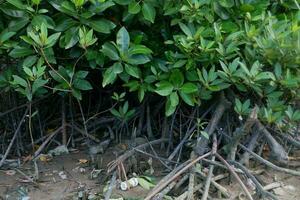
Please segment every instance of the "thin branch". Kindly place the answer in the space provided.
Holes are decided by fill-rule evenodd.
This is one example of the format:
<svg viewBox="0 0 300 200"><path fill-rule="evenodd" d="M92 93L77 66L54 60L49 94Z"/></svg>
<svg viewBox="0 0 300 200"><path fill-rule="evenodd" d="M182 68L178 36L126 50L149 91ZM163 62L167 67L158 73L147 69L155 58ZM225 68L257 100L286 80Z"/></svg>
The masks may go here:
<svg viewBox="0 0 300 200"><path fill-rule="evenodd" d="M232 166L221 156L217 153L215 154L218 159L225 164L228 169L236 179L242 188L249 200L253 200L253 199L250 193L242 181L239 177L237 173L234 171Z"/></svg>
<svg viewBox="0 0 300 200"><path fill-rule="evenodd" d="M3 166L4 162L6 159L14 143L15 139L16 139L19 132L26 116L29 110L28 108L27 108L19 123L17 128L11 141L8 147L7 148L7 149L0 162L0 169Z"/></svg>

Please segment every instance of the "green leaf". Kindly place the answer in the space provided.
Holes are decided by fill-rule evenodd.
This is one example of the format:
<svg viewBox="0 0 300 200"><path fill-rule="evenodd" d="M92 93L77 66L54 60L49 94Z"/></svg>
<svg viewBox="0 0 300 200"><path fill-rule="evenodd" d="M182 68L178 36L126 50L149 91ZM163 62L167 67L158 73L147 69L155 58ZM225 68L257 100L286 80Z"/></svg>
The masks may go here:
<svg viewBox="0 0 300 200"><path fill-rule="evenodd" d="M223 7L228 8L230 8L234 6L234 0L219 0L219 4Z"/></svg>
<svg viewBox="0 0 300 200"><path fill-rule="evenodd" d="M75 79L73 83L74 87L80 90L89 90L93 89L93 88L89 82L85 80L81 79Z"/></svg>
<svg viewBox="0 0 300 200"><path fill-rule="evenodd" d="M145 19L153 23L154 23L155 18L156 14L156 10L155 9L150 3L144 2L142 6L142 12Z"/></svg>
<svg viewBox="0 0 300 200"><path fill-rule="evenodd" d="M123 27L118 31L117 36L117 40L116 42L120 50L123 54L128 51L130 40L129 34L126 29L127 28Z"/></svg>
<svg viewBox="0 0 300 200"><path fill-rule="evenodd" d="M141 75L140 69L138 67L126 64L125 65L125 71L130 75L136 78L140 78L140 73Z"/></svg>
<svg viewBox="0 0 300 200"><path fill-rule="evenodd" d="M109 34L110 33L112 29L114 29L116 25L112 22L108 20L104 19L98 19L100 20L89 21L89 23L88 23L90 27L94 29L94 30L98 32L103 33Z"/></svg>
<svg viewBox="0 0 300 200"><path fill-rule="evenodd" d="M176 87L178 87L182 86L182 85L184 82L184 77L180 70L175 70L171 73L170 78L171 79L169 79L172 84Z"/></svg>
<svg viewBox="0 0 300 200"><path fill-rule="evenodd" d="M127 113L128 109L129 106L128 101L126 101L123 106L122 110L123 114Z"/></svg>
<svg viewBox="0 0 300 200"><path fill-rule="evenodd" d="M118 4L123 5L127 5L131 3L133 1L131 0L114 0L114 2L116 2Z"/></svg>
<svg viewBox="0 0 300 200"><path fill-rule="evenodd" d="M72 89L72 95L78 100L82 100L82 96L81 91L76 89Z"/></svg>
<svg viewBox="0 0 300 200"><path fill-rule="evenodd" d="M26 14L25 10L21 10L16 8L15 7L8 4L1 4L0 9L3 13L7 15L12 17L24 19L24 18L28 18L27 14Z"/></svg>
<svg viewBox="0 0 300 200"><path fill-rule="evenodd" d="M60 37L61 33L54 33L56 34L52 34L52 35L48 37L47 41L46 48L54 46L59 37Z"/></svg>
<svg viewBox="0 0 300 200"><path fill-rule="evenodd" d="M89 72L88 71L84 71L80 70L81 71L76 72L75 77L81 79L87 78L85 77L87 76Z"/></svg>
<svg viewBox="0 0 300 200"><path fill-rule="evenodd" d="M157 82L156 87L157 87L155 91L157 93L162 96L167 96L171 94L174 88L172 84L170 82L164 81L162 81L158 83Z"/></svg>
<svg viewBox="0 0 300 200"><path fill-rule="evenodd" d="M31 77L33 77L33 73L32 72L28 67L24 66L23 65L23 69L26 74Z"/></svg>
<svg viewBox="0 0 300 200"><path fill-rule="evenodd" d="M153 53L152 50L143 45L135 45L129 49L129 53L130 55L141 54L145 54L147 55Z"/></svg>
<svg viewBox="0 0 300 200"><path fill-rule="evenodd" d="M6 30L7 31L3 31L0 35L0 43L3 43L8 40L16 34L16 32L9 32Z"/></svg>
<svg viewBox="0 0 300 200"><path fill-rule="evenodd" d="M8 26L9 30L15 32L19 31L20 30L24 27L29 23L29 18L25 17L22 18L14 20L11 20Z"/></svg>
<svg viewBox="0 0 300 200"><path fill-rule="evenodd" d="M108 42L106 42L103 46L102 44L102 48L101 51L104 55L109 57L110 59L115 60L119 60L120 57L119 56L117 50L113 44Z"/></svg>
<svg viewBox="0 0 300 200"><path fill-rule="evenodd" d="M142 102L144 98L145 94L145 90L141 87L138 91L138 96L139 102Z"/></svg>
<svg viewBox="0 0 300 200"><path fill-rule="evenodd" d="M110 68L109 68L105 71L103 75L103 79L102 86L105 87L105 86L114 82L116 78L117 77L115 73L113 73L113 70L111 66Z"/></svg>
<svg viewBox="0 0 300 200"><path fill-rule="evenodd" d="M28 84L27 84L26 80L17 75L13 75L14 81L13 79L14 84L17 84L26 88Z"/></svg>
<svg viewBox="0 0 300 200"><path fill-rule="evenodd" d="M172 106L171 100L169 97L166 102L165 109L165 115L168 116L172 115L175 111L176 110L176 106Z"/></svg>
<svg viewBox="0 0 300 200"><path fill-rule="evenodd" d="M58 75L57 72L51 70L50 72L49 70L49 73L54 80L60 83L64 82L65 81L61 78L62 77Z"/></svg>
<svg viewBox="0 0 300 200"><path fill-rule="evenodd" d="M176 62L175 62L173 66L173 68L180 68L184 66L187 62L187 60L180 60Z"/></svg>
<svg viewBox="0 0 300 200"><path fill-rule="evenodd" d="M139 183L142 187L143 188L147 190L150 190L152 186L153 188L155 185L147 180L143 178L137 177L139 178L137 178Z"/></svg>
<svg viewBox="0 0 300 200"><path fill-rule="evenodd" d="M44 80L40 78L38 79L36 79L32 85L32 94L33 94L39 89L43 87L48 81L49 80Z"/></svg>
<svg viewBox="0 0 300 200"><path fill-rule="evenodd" d="M208 140L209 138L209 136L207 132L205 131L200 131L201 135Z"/></svg>
<svg viewBox="0 0 300 200"><path fill-rule="evenodd" d="M270 79L275 80L276 79L274 75L272 74L274 73L268 72L262 72L258 74L255 78L255 80L263 80Z"/></svg>
<svg viewBox="0 0 300 200"><path fill-rule="evenodd" d="M62 37L60 43L61 41L61 46L65 48L65 49L69 49L74 46L76 45L79 40L78 33L79 27L73 27L71 28L65 32L64 36Z"/></svg>
<svg viewBox="0 0 300 200"><path fill-rule="evenodd" d="M122 73L123 71L123 67L122 63L118 62L117 62L115 63L114 63L112 67L113 69L113 73L118 74Z"/></svg>
<svg viewBox="0 0 300 200"><path fill-rule="evenodd" d="M171 106L176 107L177 106L179 102L179 98L177 92L172 92L170 96Z"/></svg>
<svg viewBox="0 0 300 200"><path fill-rule="evenodd" d="M140 54L138 54L136 55L130 56L127 62L133 65L138 65L145 64L149 62L150 62L150 58L148 56Z"/></svg>
<svg viewBox="0 0 300 200"><path fill-rule="evenodd" d="M111 113L116 117L122 118L120 117L122 117L119 112L115 109L114 108L110 110Z"/></svg>
<svg viewBox="0 0 300 200"><path fill-rule="evenodd" d="M37 62L38 58L37 56L30 56L26 57L26 58L23 62L22 66L25 67L31 67Z"/></svg>
<svg viewBox="0 0 300 200"><path fill-rule="evenodd" d="M77 22L71 18L69 17L64 16L60 18L59 17L55 30L61 32L62 32L66 31L75 26Z"/></svg>
<svg viewBox="0 0 300 200"><path fill-rule="evenodd" d="M21 9L22 10L26 9L26 5L23 4L21 0L5 0L8 2L13 5L17 8Z"/></svg>
<svg viewBox="0 0 300 200"><path fill-rule="evenodd" d="M193 93L198 91L198 89L197 85L194 84L194 83L188 82L190 83L185 83L180 89L180 91L186 94L188 94Z"/></svg>
<svg viewBox="0 0 300 200"><path fill-rule="evenodd" d="M29 34L28 35L38 46L42 47L43 45L42 41L41 41L39 36L34 33L35 32L31 31L27 33Z"/></svg>
<svg viewBox="0 0 300 200"><path fill-rule="evenodd" d="M140 4L138 3L140 2L132 1L128 6L128 12L132 14L136 14L140 12L141 8Z"/></svg>
<svg viewBox="0 0 300 200"><path fill-rule="evenodd" d="M179 25L181 29L187 36L192 38L193 36L192 32L190 31L189 27L184 24L180 22L179 21Z"/></svg>
<svg viewBox="0 0 300 200"><path fill-rule="evenodd" d="M179 90L179 94L183 101L187 104L191 106L194 106L194 102L193 97L189 94L184 93L180 91Z"/></svg>
<svg viewBox="0 0 300 200"><path fill-rule="evenodd" d="M9 57L10 56L14 58L19 58L24 57L30 55L31 55L35 52L30 48L17 46L18 47L16 47L9 53Z"/></svg>
<svg viewBox="0 0 300 200"><path fill-rule="evenodd" d="M139 82L135 80L132 80L127 83L122 86L129 87L129 91L132 92L138 90L140 87L140 83Z"/></svg>
<svg viewBox="0 0 300 200"><path fill-rule="evenodd" d="M101 13L108 9L109 8L115 5L115 3L111 1L101 1L101 3L96 2L94 5L90 5L92 6L88 9L92 12L95 13Z"/></svg>

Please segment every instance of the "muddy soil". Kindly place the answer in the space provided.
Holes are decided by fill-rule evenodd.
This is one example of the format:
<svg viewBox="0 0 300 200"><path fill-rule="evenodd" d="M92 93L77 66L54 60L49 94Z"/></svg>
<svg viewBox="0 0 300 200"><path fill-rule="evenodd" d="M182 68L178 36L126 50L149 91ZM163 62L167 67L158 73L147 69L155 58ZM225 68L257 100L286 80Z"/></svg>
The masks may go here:
<svg viewBox="0 0 300 200"><path fill-rule="evenodd" d="M57 156L49 161L38 161L39 177L37 182L31 182L25 177L34 174L34 166L27 164L18 170L0 170L0 199L14 200L16 199L29 200L60 200L79 199L78 196L82 195L99 196L95 199L101 199L101 195L106 184L101 184L104 180L106 174L105 165L115 157L112 152L107 152L101 156L104 160L101 159L103 172L97 178L93 179L91 177L93 167L85 161L90 157L82 151L78 152L74 152L67 155ZM300 177L279 173L261 166L257 166L262 172L258 177L263 184L267 185L275 182L280 184L280 186L271 191L277 195L279 199L286 200L300 200ZM113 191L113 195L112 199L143 199L149 191L139 186L138 186L125 192L118 189ZM233 181L223 180L220 183L224 186L237 198L234 199L247 199L242 197L239 185ZM159 177L163 177L163 167L155 167L155 176ZM153 166L159 166L159 164L154 162Z"/></svg>

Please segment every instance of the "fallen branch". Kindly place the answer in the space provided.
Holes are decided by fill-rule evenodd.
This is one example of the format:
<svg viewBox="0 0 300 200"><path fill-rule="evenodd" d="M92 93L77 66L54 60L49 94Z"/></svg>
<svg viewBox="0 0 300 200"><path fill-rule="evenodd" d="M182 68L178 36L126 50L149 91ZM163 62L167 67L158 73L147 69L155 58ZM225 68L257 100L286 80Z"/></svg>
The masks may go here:
<svg viewBox="0 0 300 200"><path fill-rule="evenodd" d="M179 196L174 199L176 200L185 200L186 199L188 195L188 191L185 191L184 193ZM202 193L203 193L203 190L201 189L203 186L203 184L201 183L199 184L194 187L194 191L198 191Z"/></svg>
<svg viewBox="0 0 300 200"><path fill-rule="evenodd" d="M163 190L159 193L155 195L152 199L153 200L162 200L164 196L170 192L174 187L177 183L177 181L174 181L170 184Z"/></svg>
<svg viewBox="0 0 300 200"><path fill-rule="evenodd" d="M80 133L84 136L88 137L88 138L93 140L94 141L98 143L102 142L101 141L92 135L89 134L85 131L81 129L75 125L70 124L66 123L65 126L72 128L75 128L73 129Z"/></svg>
<svg viewBox="0 0 300 200"><path fill-rule="evenodd" d="M236 179L242 188L246 195L249 200L253 200L252 196L251 195L246 187L235 171L234 171L232 166L221 156L217 153L215 154L218 159L226 165L228 169Z"/></svg>
<svg viewBox="0 0 300 200"><path fill-rule="evenodd" d="M201 200L207 200L210 186L212 177L213 175L214 165L210 165L208 175L206 181L204 190ZM210 160L215 161L215 154L217 151L217 141L216 134L214 134L213 136L213 140L212 155L212 159Z"/></svg>
<svg viewBox="0 0 300 200"><path fill-rule="evenodd" d="M214 187L219 191L220 191L223 196L227 198L229 198L231 195L226 188L219 184L220 183L215 182L220 179L220 177L214 177L213 177L211 182ZM196 169L195 173L196 172L197 173L204 179L208 176L200 170ZM221 179L222 178L224 177L221 177Z"/></svg>
<svg viewBox="0 0 300 200"><path fill-rule="evenodd" d="M267 197L269 197L275 200L279 200L278 199L276 196L269 192L265 191L263 187L260 183L254 176L254 175L251 174L248 169L238 162L234 161L230 161L230 163L236 167L241 169L245 174L245 175L251 179L256 186L256 191L259 195L260 196L264 198Z"/></svg>
<svg viewBox="0 0 300 200"><path fill-rule="evenodd" d="M196 163L202 159L212 154L209 152L205 154L201 156L200 156L193 160L190 160L182 164L176 168L159 182L150 192L146 197L144 200L149 200L155 195L163 189L170 183L184 172L191 167Z"/></svg>
<svg viewBox="0 0 300 200"><path fill-rule="evenodd" d="M168 142L168 139L159 139L157 140L151 141L147 143L142 144L126 152L122 155L117 158L116 160L112 161L108 167L108 173L109 173L115 170L117 166L119 166L121 162L122 163L127 159L133 155L135 155L134 154L137 148L138 149L140 150L147 147L150 145L154 145L166 142Z"/></svg>
<svg viewBox="0 0 300 200"><path fill-rule="evenodd" d="M263 187L264 190L266 191L274 189L282 186L282 184L278 182L273 182L275 183L271 183Z"/></svg>
<svg viewBox="0 0 300 200"><path fill-rule="evenodd" d="M33 158L34 159L40 155L40 154L46 146L51 140L55 135L61 131L62 127L58 127L60 128L57 128L54 132L50 133L46 140L42 143L43 144L39 146L39 147L35 152Z"/></svg>

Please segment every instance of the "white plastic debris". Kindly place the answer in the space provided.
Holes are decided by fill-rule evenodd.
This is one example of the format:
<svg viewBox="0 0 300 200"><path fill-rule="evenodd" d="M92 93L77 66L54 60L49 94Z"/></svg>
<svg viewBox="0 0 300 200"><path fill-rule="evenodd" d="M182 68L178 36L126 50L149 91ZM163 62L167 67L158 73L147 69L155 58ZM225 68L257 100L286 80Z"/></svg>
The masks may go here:
<svg viewBox="0 0 300 200"><path fill-rule="evenodd" d="M126 181L120 183L120 186L121 190L125 191L129 189L130 188L136 187L138 184L139 183L137 178L134 177L134 178L129 179L126 183Z"/></svg>
<svg viewBox="0 0 300 200"><path fill-rule="evenodd" d="M61 177L60 178L64 180L67 179L67 175L63 172L65 171L61 171L57 174Z"/></svg>

